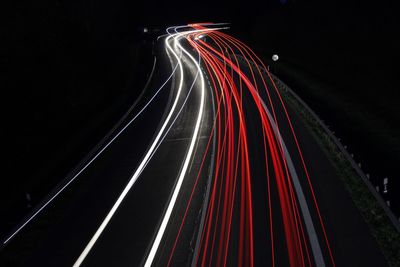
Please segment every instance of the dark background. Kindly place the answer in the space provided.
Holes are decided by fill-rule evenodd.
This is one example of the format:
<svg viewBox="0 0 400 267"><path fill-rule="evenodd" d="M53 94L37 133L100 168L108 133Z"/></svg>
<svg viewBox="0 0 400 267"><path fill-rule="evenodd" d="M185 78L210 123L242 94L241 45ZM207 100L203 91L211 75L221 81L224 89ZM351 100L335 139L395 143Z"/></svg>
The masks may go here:
<svg viewBox="0 0 400 267"><path fill-rule="evenodd" d="M395 210L399 213L400 186L397 165L400 159L400 133L398 123L400 118L398 61L400 52L398 8L390 1L292 1L275 0L234 2L136 1L119 0L111 1L52 1L20 1L7 8L0 46L2 67L0 82L3 104L2 120L4 168L0 183L0 211L4 214L0 229L3 236L29 209L25 193L31 194L31 206L43 197L83 158L117 121L140 94L152 66L151 34L143 34L143 27L162 30L170 25L209 21L231 23L230 33L248 43L272 68L287 83L336 131L353 152L376 184L380 184L383 177L390 177L389 197ZM269 62L273 52L281 56L277 63Z"/></svg>

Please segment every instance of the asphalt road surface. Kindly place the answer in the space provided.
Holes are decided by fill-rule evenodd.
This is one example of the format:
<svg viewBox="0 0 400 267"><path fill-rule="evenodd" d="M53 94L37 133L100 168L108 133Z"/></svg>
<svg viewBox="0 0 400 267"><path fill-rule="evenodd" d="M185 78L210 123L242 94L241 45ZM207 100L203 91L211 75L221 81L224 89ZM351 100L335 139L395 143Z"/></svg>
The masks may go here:
<svg viewBox="0 0 400 267"><path fill-rule="evenodd" d="M155 49L157 61L153 74L142 97L110 138L85 166L61 185L3 241L1 256L2 266L188 266L387 266L386 262L367 226L328 159L295 111L286 106L267 71L254 53L244 44L223 32L227 24L195 24L168 28L167 34L158 38Z"/></svg>

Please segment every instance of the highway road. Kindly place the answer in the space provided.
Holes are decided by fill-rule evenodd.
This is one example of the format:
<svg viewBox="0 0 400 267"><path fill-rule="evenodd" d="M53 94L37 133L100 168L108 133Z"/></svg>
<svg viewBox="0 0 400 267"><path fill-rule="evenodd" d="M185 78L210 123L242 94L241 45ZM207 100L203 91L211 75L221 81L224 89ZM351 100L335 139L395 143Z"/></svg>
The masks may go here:
<svg viewBox="0 0 400 267"><path fill-rule="evenodd" d="M348 266L387 266L386 262L367 226L327 157L295 111L286 106L265 66L253 51L240 41L224 32L229 26L225 24L193 24L168 28L166 34L158 38L155 48L157 63L149 84L143 96L113 135L84 167L50 195L42 204L7 236L3 240L0 264L13 266Z"/></svg>

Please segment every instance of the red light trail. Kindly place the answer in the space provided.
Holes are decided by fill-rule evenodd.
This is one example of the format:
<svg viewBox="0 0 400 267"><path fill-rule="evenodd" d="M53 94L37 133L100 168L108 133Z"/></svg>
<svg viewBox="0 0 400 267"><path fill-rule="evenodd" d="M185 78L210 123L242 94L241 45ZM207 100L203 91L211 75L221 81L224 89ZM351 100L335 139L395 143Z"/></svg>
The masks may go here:
<svg viewBox="0 0 400 267"><path fill-rule="evenodd" d="M201 266L228 266L234 257L237 266L255 266L255 249L254 212L261 212L254 209L253 201L254 180L263 178L252 175L252 161L257 160L262 161L265 166L264 180L267 191L265 210L269 225L264 225L269 234L271 266L276 266L281 262L277 255L276 239L275 228L276 222L282 221L286 243L287 258L290 266L324 266L326 261L318 262L322 255L316 256L307 233L292 175L288 165L287 158L275 110L278 104L285 113L285 126L289 127L300 158L303 170L318 218L318 224L323 234L325 252L329 255L329 264L335 267L335 263L304 158L287 109L272 78L259 58L250 48L238 40L222 32L216 30L202 33L195 32L185 35L186 40L200 55L212 86L217 105L214 124L202 162L204 161L215 130L217 141L215 161L210 197L207 206L204 228L201 230L201 238L194 264ZM257 111L263 145L264 159L254 159L249 151L249 137L247 104L243 100L243 94L249 94ZM168 266L172 264L176 246L179 240L198 180L202 176L203 168L202 164L192 191L169 257ZM210 29L201 24L193 24L189 27L199 30ZM272 190L278 197L279 206L273 204ZM273 207L280 209L280 219L274 218L277 214L273 212ZM273 97L279 99L273 104ZM263 97L267 100L268 106L264 102ZM267 72L264 74L261 67Z"/></svg>
<svg viewBox="0 0 400 267"><path fill-rule="evenodd" d="M73 266L80 266L92 249L104 230L162 142L183 109L195 83L199 90L195 96L196 113L188 147L170 196L145 259L144 266L153 266L160 253L167 255L167 266L173 265L178 246L196 194L203 191L198 185L208 178L207 197L203 197L203 207L201 211L201 223L195 223L198 227L192 262L196 266L244 266L267 265L314 266L323 267L327 265L336 266L304 157L286 106L267 68L250 48L235 38L220 31L223 24L192 24L188 26L169 27L165 41L166 52L172 62L178 62L173 72L179 70L177 87L172 105L161 127L146 154L126 186ZM214 118L205 148L200 154L197 148L205 112L212 109ZM196 73L189 91L185 95L186 81L185 69L191 73ZM185 201L180 198L190 176L194 180L189 189L190 193ZM287 141L291 142L299 166L295 167L286 145ZM171 234L171 220L179 223L176 234ZM191 167L195 158L201 160L198 168ZM210 93L206 93L205 77L208 81ZM184 205L183 211L174 213L177 207ZM305 194L312 200L309 208ZM211 161L209 168L205 168L207 160ZM286 131L285 142L281 134ZM206 101L211 94L213 101ZM213 141L213 151L209 150Z"/></svg>

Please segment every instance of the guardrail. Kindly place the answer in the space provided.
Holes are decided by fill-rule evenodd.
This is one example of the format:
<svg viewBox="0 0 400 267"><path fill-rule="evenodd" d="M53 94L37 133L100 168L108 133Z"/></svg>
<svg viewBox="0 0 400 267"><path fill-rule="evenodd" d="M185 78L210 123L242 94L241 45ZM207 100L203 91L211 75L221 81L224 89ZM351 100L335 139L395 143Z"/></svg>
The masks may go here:
<svg viewBox="0 0 400 267"><path fill-rule="evenodd" d="M354 160L353 155L348 152L345 146L341 143L340 139L335 136L333 130L332 132L329 128L309 106L288 86L283 82L274 74L270 73L274 80L277 85L284 87L285 91L298 101L311 115L326 133L338 148L344 156L350 163L352 167L355 171L360 177L367 187L371 193L375 198L386 214L398 232L400 232L400 223L381 195L377 191L374 186L369 179L369 174L367 174L361 169L361 165Z"/></svg>

